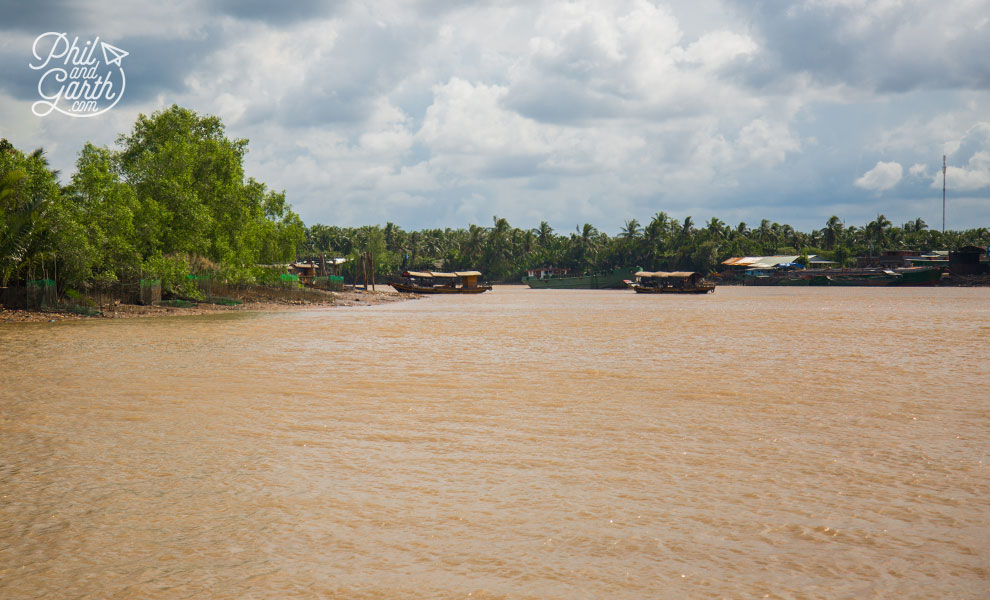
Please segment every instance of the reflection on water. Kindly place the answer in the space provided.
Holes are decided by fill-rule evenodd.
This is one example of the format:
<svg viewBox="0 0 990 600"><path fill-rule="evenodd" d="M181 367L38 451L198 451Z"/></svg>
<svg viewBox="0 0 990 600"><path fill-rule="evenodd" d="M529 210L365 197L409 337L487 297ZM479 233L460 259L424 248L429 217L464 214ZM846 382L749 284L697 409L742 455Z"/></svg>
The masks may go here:
<svg viewBox="0 0 990 600"><path fill-rule="evenodd" d="M0 597L66 597L437 597L524 598L849 597L982 598L990 594L990 479L987 474L990 299L986 289L720 288L714 296L649 298L624 291L556 291L504 287L478 297L440 297L370 308L159 319L0 326Z"/></svg>

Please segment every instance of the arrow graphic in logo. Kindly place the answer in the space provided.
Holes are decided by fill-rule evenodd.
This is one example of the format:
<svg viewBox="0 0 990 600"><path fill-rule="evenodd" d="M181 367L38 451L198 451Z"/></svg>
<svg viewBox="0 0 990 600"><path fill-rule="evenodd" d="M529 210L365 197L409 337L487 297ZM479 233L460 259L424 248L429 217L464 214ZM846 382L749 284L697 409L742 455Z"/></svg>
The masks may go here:
<svg viewBox="0 0 990 600"><path fill-rule="evenodd" d="M114 64L121 68L121 59L128 55L129 53L112 45L103 42L99 42L101 43L104 61L107 65Z"/></svg>

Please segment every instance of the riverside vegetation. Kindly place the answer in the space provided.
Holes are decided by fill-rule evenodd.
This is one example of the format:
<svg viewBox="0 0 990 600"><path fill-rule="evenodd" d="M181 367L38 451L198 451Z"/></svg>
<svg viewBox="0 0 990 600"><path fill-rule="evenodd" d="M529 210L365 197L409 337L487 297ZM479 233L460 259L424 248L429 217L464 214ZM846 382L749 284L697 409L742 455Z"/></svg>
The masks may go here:
<svg viewBox="0 0 990 600"><path fill-rule="evenodd" d="M681 221L659 211L644 225L630 218L617 236L611 236L586 223L569 233L555 232L545 220L535 230L512 227L506 219L495 216L491 225L407 231L390 222L383 226L346 227L318 224L307 227L280 193L245 175L243 162L249 141L227 138L222 120L174 105L151 116L140 115L130 133L118 136L116 149L87 144L80 150L72 180L63 186L40 149L27 154L0 139L0 288L43 278L56 281L58 296L77 296L150 278L160 280L164 295L194 297L200 293L189 274L205 275L229 284L278 285L283 264L304 256L371 257L379 275L386 276L408 269L481 270L491 281L518 281L529 267L554 266L582 272L634 264L649 269L710 271L729 256L783 254L820 255L845 265L854 257L890 249L931 250L990 244L990 231L985 227L944 233L931 229L919 218L897 227L882 215L862 227L845 225L837 215L829 218L822 229L806 232L766 220L751 228L744 222L732 227L716 217L698 226L690 216ZM360 277L360 259L345 263L343 274L352 281Z"/></svg>

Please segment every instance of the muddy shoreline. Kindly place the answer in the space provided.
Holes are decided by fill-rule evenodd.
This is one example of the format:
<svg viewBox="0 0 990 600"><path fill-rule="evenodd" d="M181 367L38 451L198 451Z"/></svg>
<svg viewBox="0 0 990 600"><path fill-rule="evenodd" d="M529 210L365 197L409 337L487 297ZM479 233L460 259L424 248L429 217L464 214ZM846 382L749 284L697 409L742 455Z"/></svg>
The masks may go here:
<svg viewBox="0 0 990 600"><path fill-rule="evenodd" d="M214 314L231 312L262 311L267 312L357 306L371 306L416 299L422 296L396 292L382 286L378 291L348 290L340 292L330 292L309 289L295 296L279 290L268 290L263 288L249 289L234 296L243 303L233 306L200 302L190 307L124 304L117 301L101 306L91 307L97 314L88 316L66 308L34 309L16 309L0 306L0 324L14 322L51 322L76 320L135 318Z"/></svg>

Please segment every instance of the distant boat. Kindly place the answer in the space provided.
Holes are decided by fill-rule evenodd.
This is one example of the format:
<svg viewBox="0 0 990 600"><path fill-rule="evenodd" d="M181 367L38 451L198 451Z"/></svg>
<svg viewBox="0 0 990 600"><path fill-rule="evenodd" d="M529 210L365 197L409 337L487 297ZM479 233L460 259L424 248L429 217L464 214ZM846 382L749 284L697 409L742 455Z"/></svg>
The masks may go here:
<svg viewBox="0 0 990 600"><path fill-rule="evenodd" d="M639 281L632 286L636 293L683 294L702 294L713 293L715 289L715 284L704 279L701 273L693 272L652 272L640 271L634 274Z"/></svg>
<svg viewBox="0 0 990 600"><path fill-rule="evenodd" d="M891 270L875 268L792 271L771 275L759 274L747 275L745 282L748 285L810 286L861 287L887 287L906 286L911 287L936 285L942 277L942 267L908 267Z"/></svg>
<svg viewBox="0 0 990 600"><path fill-rule="evenodd" d="M576 276L558 276L548 269L538 269L530 270L528 275L522 279L531 289L619 289L627 287L626 281L639 269L635 267L623 267L598 273ZM537 271L541 275L536 275Z"/></svg>
<svg viewBox="0 0 990 600"><path fill-rule="evenodd" d="M428 272L404 271L402 275L403 280L390 283L393 288L400 292L426 294L479 294L491 290L492 286L478 282L483 273L477 271L449 272Z"/></svg>

